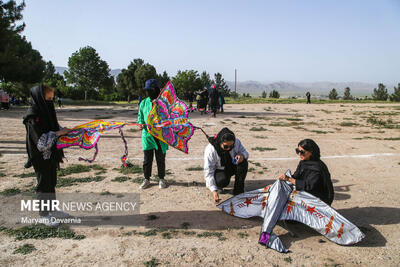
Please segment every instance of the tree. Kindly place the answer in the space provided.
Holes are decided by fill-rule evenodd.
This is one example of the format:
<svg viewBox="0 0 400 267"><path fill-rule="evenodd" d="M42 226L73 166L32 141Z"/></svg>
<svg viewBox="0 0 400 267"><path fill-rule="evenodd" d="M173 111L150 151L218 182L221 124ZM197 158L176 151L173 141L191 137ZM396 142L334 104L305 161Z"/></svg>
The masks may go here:
<svg viewBox="0 0 400 267"><path fill-rule="evenodd" d="M17 6L16 1L8 1L7 3L3 3L3 1L0 1L0 55L4 52L6 47L10 40L13 36L22 32L26 24L17 25L17 21L21 20L23 16L22 17L22 12L25 6L25 1L18 5Z"/></svg>
<svg viewBox="0 0 400 267"><path fill-rule="evenodd" d="M222 79L222 74L220 73L215 73L215 76L214 74L216 89L220 92L222 92L224 96L230 96L230 90L224 79L223 77Z"/></svg>
<svg viewBox="0 0 400 267"><path fill-rule="evenodd" d="M353 97L350 92L350 88L348 87L346 87L344 93L343 100L353 100Z"/></svg>
<svg viewBox="0 0 400 267"><path fill-rule="evenodd" d="M384 84L380 83L378 85L378 89L374 88L373 92L372 97L374 100L381 100L386 101L388 98L389 97L386 86Z"/></svg>
<svg viewBox="0 0 400 267"><path fill-rule="evenodd" d="M99 89L107 83L110 76L110 69L106 61L102 60L94 48L86 46L73 53L69 59L68 62L69 71L65 71L64 74L66 78L68 83L75 85L80 93L84 91L84 98L86 102L88 96L95 99Z"/></svg>
<svg viewBox="0 0 400 267"><path fill-rule="evenodd" d="M210 88L211 86L214 82L215 81L211 80L210 75L205 71L203 71L200 76L201 84L202 88L207 87L205 88Z"/></svg>
<svg viewBox="0 0 400 267"><path fill-rule="evenodd" d="M160 85L160 88L162 88L166 85L169 80L170 82L170 77L169 77L167 72L165 70L162 75L160 74L157 75L157 79Z"/></svg>
<svg viewBox="0 0 400 267"><path fill-rule="evenodd" d="M400 84L399 82L397 87L398 88L394 87L394 92L390 97L390 99L391 101L400 102Z"/></svg>
<svg viewBox="0 0 400 267"><path fill-rule="evenodd" d="M56 70L52 62L51 61L47 61L49 62L46 62L44 73L43 82L49 85L54 88L58 89L58 86L65 86L66 84L63 76L58 73L56 73Z"/></svg>
<svg viewBox="0 0 400 267"><path fill-rule="evenodd" d="M141 65L135 72L134 77L135 75L136 88L137 86L139 95L142 95L142 91L145 86L145 82L150 79L155 78L157 77L157 73L155 67L152 65L148 63Z"/></svg>
<svg viewBox="0 0 400 267"><path fill-rule="evenodd" d="M272 98L280 98L280 95L278 91L274 90L272 92L271 90L269 97Z"/></svg>
<svg viewBox="0 0 400 267"><path fill-rule="evenodd" d="M119 95L120 95L129 102L130 102L131 97L135 95L138 96L139 92L135 78L135 73L138 68L144 64L143 60L139 58L132 60L127 69L122 69L121 73L117 76L117 90Z"/></svg>
<svg viewBox="0 0 400 267"><path fill-rule="evenodd" d="M264 90L262 93L261 97L263 98L267 98L267 92Z"/></svg>
<svg viewBox="0 0 400 267"><path fill-rule="evenodd" d="M202 82L197 71L193 70L189 70L183 71L179 70L176 75L172 78L172 82L175 88L179 98L180 96L181 98L185 95L188 90L195 91L202 89Z"/></svg>
<svg viewBox="0 0 400 267"><path fill-rule="evenodd" d="M332 100L336 100L338 98L338 94L335 88L334 88L330 91L329 95L329 99Z"/></svg>

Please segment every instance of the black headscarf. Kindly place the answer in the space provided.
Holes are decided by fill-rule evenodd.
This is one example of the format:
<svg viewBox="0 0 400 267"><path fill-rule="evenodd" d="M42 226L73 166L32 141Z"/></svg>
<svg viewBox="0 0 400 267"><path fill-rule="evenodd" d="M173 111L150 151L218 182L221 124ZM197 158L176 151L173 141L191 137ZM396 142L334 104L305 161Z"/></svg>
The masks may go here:
<svg viewBox="0 0 400 267"><path fill-rule="evenodd" d="M26 116L24 117L24 121L30 117L38 117L39 125L42 131L42 134L51 131L59 131L59 124L57 119L53 101L46 101L45 99L43 90L41 85L33 87L30 91L30 107L27 112Z"/></svg>
<svg viewBox="0 0 400 267"><path fill-rule="evenodd" d="M227 128L225 126L216 136L208 138L209 142L213 145L218 155L221 159L221 166L223 166L228 169L233 169L234 167L230 153L229 154L230 150L225 150L221 148L221 145L224 141L228 135L232 137L233 137L233 141L235 141L235 136L233 132Z"/></svg>
<svg viewBox="0 0 400 267"><path fill-rule="evenodd" d="M30 106L26 114L23 119L23 123L27 126L27 137L26 139L28 156L30 160L34 157L41 154L37 149L35 144L33 142L29 132L28 121L32 119L34 120L38 130L35 134L39 137L43 134L52 131L58 132L60 129L55 110L53 101L46 101L44 95L43 89L41 85L31 88L30 93ZM57 150L55 146L53 147L51 159L61 162L64 155L62 150Z"/></svg>

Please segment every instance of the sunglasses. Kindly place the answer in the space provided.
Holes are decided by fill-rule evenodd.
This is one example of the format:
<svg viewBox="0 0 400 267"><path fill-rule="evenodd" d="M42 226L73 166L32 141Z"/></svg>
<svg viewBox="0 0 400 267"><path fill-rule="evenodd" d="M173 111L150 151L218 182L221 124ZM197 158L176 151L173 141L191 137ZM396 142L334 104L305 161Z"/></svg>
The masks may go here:
<svg viewBox="0 0 400 267"><path fill-rule="evenodd" d="M234 143L233 145L228 146L230 145L222 145L222 148L225 150L229 150L233 148L234 147Z"/></svg>
<svg viewBox="0 0 400 267"><path fill-rule="evenodd" d="M296 153L296 154L300 154L300 155L304 156L306 152L305 150L301 150L298 148L295 149Z"/></svg>

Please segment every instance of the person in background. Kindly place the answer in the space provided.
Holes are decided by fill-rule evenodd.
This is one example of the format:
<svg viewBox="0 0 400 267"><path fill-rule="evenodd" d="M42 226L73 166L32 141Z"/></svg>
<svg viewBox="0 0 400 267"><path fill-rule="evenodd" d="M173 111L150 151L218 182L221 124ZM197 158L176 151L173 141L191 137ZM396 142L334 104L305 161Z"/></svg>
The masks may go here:
<svg viewBox="0 0 400 267"><path fill-rule="evenodd" d="M233 194L237 195L244 192L244 183L248 169L248 161L249 154L243 146L238 138L235 137L234 133L225 127L214 137L209 137L209 143L206 147L204 153L204 174L207 188L212 192L215 204L219 202L219 193L222 192L223 188L229 185L231 177L235 174L235 181L233 190Z"/></svg>
<svg viewBox="0 0 400 267"><path fill-rule="evenodd" d="M200 105L200 109L199 107L201 114L202 115L204 114L202 113L207 113L206 107L207 108L208 91L206 87L205 86L203 90L200 94L200 99L199 101Z"/></svg>
<svg viewBox="0 0 400 267"><path fill-rule="evenodd" d="M334 198L334 191L329 170L325 164L320 158L320 150L317 144L311 139L304 139L299 142L295 152L300 156L300 161L295 172L293 173L292 178L288 177L283 173L279 178L281 180L288 181L295 185L297 190L301 191L305 191L319 198L330 206Z"/></svg>
<svg viewBox="0 0 400 267"><path fill-rule="evenodd" d="M217 110L219 109L219 94L216 88L216 85L212 85L211 90L209 96L209 101L208 103L212 113L212 117L216 117Z"/></svg>
<svg viewBox="0 0 400 267"><path fill-rule="evenodd" d="M311 95L310 92L307 92L306 94L307 100L307 104L311 104L311 100L309 99L311 99Z"/></svg>
<svg viewBox="0 0 400 267"><path fill-rule="evenodd" d="M1 109L8 110L10 106L10 100L8 95L5 91L1 90L0 91L0 95Z"/></svg>
<svg viewBox="0 0 400 267"><path fill-rule="evenodd" d="M219 105L221 113L225 112L224 111L223 106L225 103L224 94L225 93L221 92L219 94Z"/></svg>
<svg viewBox="0 0 400 267"><path fill-rule="evenodd" d="M160 92L158 81L155 79L150 79L145 82L145 88L143 89L146 96L141 102L139 108L137 124L143 124L138 127L142 130L142 146L144 154L143 170L144 176L144 180L140 187L142 189L147 189L150 185L150 179L152 171L152 166L154 154L156 159L158 172L159 182L159 188L166 188L167 184L164 178L165 176L165 156L168 149L168 145L162 142L155 138L147 131L147 127L145 127L146 121L153 104L153 102L158 96Z"/></svg>
<svg viewBox="0 0 400 267"><path fill-rule="evenodd" d="M30 107L24 117L23 122L26 128L26 145L29 165L33 165L37 177L36 196L39 201L49 201L57 199L55 189L57 182L57 172L60 168L60 164L63 160L64 155L62 150L58 150L56 147L57 138L62 135L65 135L72 130L68 128L63 128L59 125L56 114L53 101L54 97L54 89L48 85L34 86L30 92L31 97L30 102ZM53 211L51 207L47 206L40 207L39 215L41 216L41 222L48 226L58 226L57 222L52 220L53 217L58 218L65 218L70 215L60 211Z"/></svg>
<svg viewBox="0 0 400 267"><path fill-rule="evenodd" d="M190 91L192 90L189 90L186 95L186 99L188 100L189 104L189 108L190 112L193 112L193 108L194 94Z"/></svg>

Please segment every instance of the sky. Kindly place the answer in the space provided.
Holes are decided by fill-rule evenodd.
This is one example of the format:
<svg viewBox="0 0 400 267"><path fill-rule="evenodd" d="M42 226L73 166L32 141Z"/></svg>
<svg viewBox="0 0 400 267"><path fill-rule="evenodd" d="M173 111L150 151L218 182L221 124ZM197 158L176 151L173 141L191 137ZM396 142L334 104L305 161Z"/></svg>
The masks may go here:
<svg viewBox="0 0 400 267"><path fill-rule="evenodd" d="M347 82L354 81L375 83L379 82L397 84L400 80L400 0L281 0L277 1L261 0L180 0L116 0L112 1L98 0L36 0L27 2L23 14L26 27L23 33L46 61L51 60L54 65L67 67L69 57L81 47L92 46L112 69L125 69L134 58L141 58L155 66L158 73L166 70L171 77L179 70L192 69L212 73L221 72L226 80L233 81L237 70L239 81L253 80L262 82L273 81L314 82L318 81Z"/></svg>

